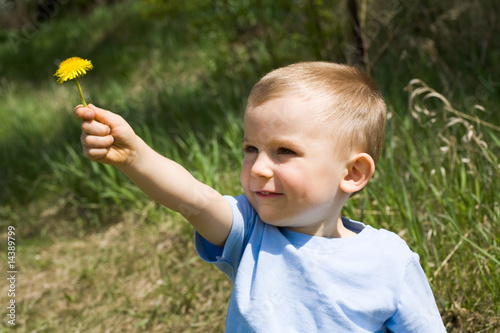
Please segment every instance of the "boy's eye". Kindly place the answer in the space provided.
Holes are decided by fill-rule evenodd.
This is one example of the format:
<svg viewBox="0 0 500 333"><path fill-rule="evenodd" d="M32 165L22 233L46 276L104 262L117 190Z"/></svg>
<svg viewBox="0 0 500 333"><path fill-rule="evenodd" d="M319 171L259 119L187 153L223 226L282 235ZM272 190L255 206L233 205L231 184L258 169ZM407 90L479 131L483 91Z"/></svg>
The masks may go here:
<svg viewBox="0 0 500 333"><path fill-rule="evenodd" d="M258 149L256 147L249 145L247 145L243 147L244 154L245 153L258 153Z"/></svg>
<svg viewBox="0 0 500 333"><path fill-rule="evenodd" d="M296 153L292 150L287 148L282 147L278 148L277 153L277 154L288 155L295 155Z"/></svg>

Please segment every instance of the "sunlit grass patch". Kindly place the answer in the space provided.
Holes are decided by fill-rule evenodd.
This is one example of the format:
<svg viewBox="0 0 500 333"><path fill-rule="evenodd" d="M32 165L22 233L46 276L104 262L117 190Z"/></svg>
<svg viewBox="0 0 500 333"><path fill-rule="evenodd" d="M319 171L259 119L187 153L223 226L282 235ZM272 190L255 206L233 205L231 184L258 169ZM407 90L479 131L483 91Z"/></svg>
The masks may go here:
<svg viewBox="0 0 500 333"><path fill-rule="evenodd" d="M20 279L17 288L23 291L18 298L19 325L29 331L35 329L39 332L68 331L102 332L110 328L121 331L145 330L160 331L180 331L205 332L217 328L222 329L229 292L231 287L229 281L213 267L205 264L197 258L192 240L193 230L178 218L173 219L167 215L157 221L152 221L150 216L155 216L156 205L147 205L141 212L124 214L123 220L96 233L88 234L78 240L65 237L50 240L44 244L27 245L19 253L22 263L23 276L31 276L31 279Z"/></svg>

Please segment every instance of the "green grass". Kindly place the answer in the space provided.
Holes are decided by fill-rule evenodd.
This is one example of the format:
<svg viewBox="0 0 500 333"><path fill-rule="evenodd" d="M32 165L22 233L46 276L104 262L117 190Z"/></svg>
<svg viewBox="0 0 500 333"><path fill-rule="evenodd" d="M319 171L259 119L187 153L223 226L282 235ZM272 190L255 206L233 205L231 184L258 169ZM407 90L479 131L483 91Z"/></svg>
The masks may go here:
<svg viewBox="0 0 500 333"><path fill-rule="evenodd" d="M59 61L73 55L91 59L96 68L80 80L87 101L119 113L129 121L138 134L159 152L181 163L198 178L226 194L240 195L239 170L241 163L242 111L251 86L271 68L297 61L319 59L347 62L345 48L349 35L342 6L298 1L295 7L285 2L261 0L265 12L244 2L233 4L195 0L178 4L150 0L126 2L113 7L99 6L82 15L68 10L38 28L21 46L22 52L14 52L11 36L21 36L22 29L0 32L0 236L5 239L8 224L16 227L18 247L17 331L27 332L87 332L120 331L221 332L231 286L221 272L197 259L192 240L193 229L177 215L151 202L114 168L90 162L81 154L79 122L72 118L71 108L80 101L74 84L58 85L52 76ZM494 38L454 29L458 21L440 6L428 7L425 0L416 3L428 11L415 11L411 4L391 2L384 22L367 13L366 24L371 28L369 51L372 74L380 84L389 105L386 145L372 183L347 203L344 215L399 233L420 256L449 332L493 332L500 327L500 202L500 122L498 116L497 72L499 60ZM494 4L486 2L481 9L455 7L459 21L478 26L465 13L486 14ZM477 43L457 52L453 45L460 40L476 40L490 51L483 54ZM395 32L409 37L386 48L385 44ZM378 2L366 2L374 14L382 10ZM0 304L7 304L6 289L1 285ZM452 41L448 44L428 44L428 40ZM9 330L5 320L0 321L0 332ZM432 25L441 27L440 35L433 35ZM313 16L322 20L315 26Z"/></svg>

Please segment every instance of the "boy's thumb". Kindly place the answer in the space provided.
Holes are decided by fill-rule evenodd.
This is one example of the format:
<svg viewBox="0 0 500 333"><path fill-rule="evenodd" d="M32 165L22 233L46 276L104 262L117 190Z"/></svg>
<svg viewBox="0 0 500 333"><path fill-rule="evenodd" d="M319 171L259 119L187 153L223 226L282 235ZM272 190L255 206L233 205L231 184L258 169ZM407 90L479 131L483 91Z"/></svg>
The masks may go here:
<svg viewBox="0 0 500 333"><path fill-rule="evenodd" d="M123 118L118 115L104 109L99 108L92 104L89 104L88 107L94 111L94 119L99 122L107 125L111 127L119 126L120 124L123 120Z"/></svg>

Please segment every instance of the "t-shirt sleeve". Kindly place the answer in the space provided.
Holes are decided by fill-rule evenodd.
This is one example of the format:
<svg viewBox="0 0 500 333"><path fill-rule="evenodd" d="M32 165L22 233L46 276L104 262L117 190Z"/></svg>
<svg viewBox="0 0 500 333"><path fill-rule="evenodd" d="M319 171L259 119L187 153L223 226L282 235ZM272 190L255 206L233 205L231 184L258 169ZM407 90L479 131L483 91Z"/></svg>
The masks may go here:
<svg viewBox="0 0 500 333"><path fill-rule="evenodd" d="M434 298L433 294L423 270L419 262L419 256L413 252L407 265L396 312L385 324L393 332L426 332L430 333L439 332L446 332L445 328Z"/></svg>
<svg viewBox="0 0 500 333"><path fill-rule="evenodd" d="M224 247L219 247L212 244L205 239L197 232L195 232L195 247L198 254L204 261L215 264L216 267L223 272L234 282L237 269L243 252L245 240L245 233L248 228L246 224L252 209L245 196L236 197L224 196L231 206L233 217L232 226Z"/></svg>

